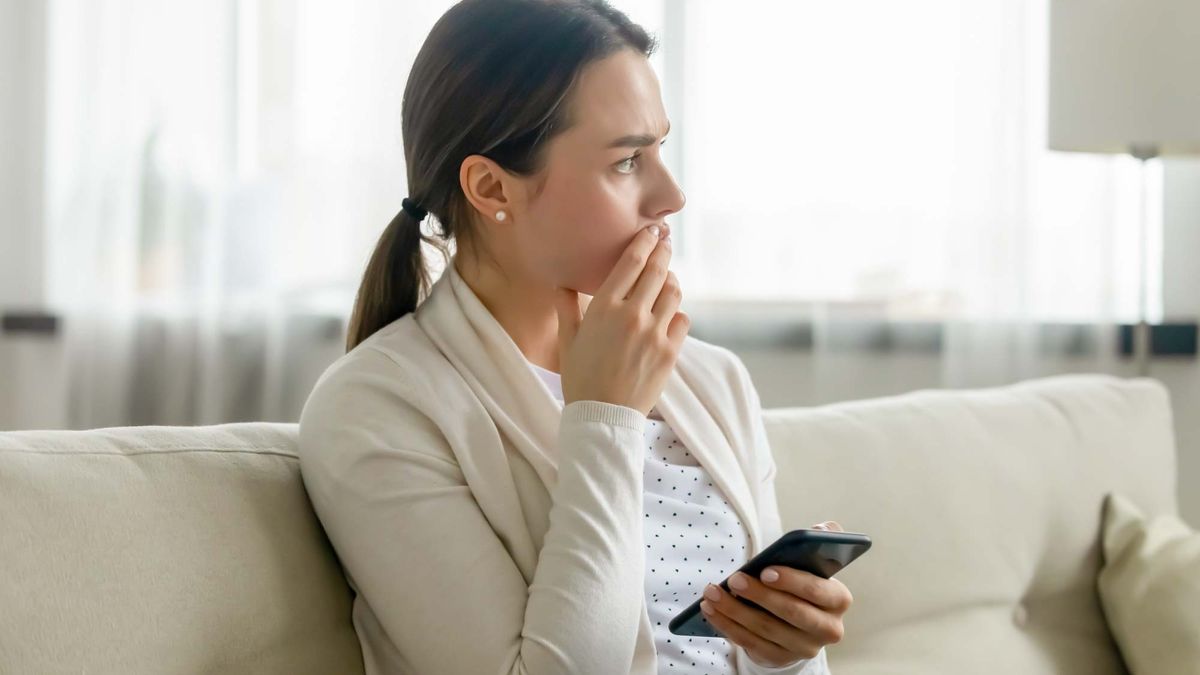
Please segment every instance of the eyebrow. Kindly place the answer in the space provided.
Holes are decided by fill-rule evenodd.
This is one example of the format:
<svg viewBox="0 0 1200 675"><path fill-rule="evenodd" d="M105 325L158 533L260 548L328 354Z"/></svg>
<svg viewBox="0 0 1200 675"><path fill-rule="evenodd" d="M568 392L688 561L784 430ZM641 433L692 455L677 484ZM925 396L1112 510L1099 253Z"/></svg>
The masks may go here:
<svg viewBox="0 0 1200 675"><path fill-rule="evenodd" d="M629 147L643 147L648 146L654 143L656 138L649 134L636 134L634 135L627 135L613 141L607 146L608 148ZM668 121L666 131L664 137L669 134L670 128L670 121Z"/></svg>

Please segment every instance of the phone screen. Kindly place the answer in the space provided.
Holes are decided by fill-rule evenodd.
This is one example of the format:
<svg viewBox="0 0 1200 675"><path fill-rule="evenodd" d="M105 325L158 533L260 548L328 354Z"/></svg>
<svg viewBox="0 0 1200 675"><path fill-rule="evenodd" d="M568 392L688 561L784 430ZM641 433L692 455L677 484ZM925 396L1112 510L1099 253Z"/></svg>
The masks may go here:
<svg viewBox="0 0 1200 675"><path fill-rule="evenodd" d="M871 547L871 541L867 534L804 529L798 529L786 533L737 570L747 575L758 578L762 570L770 566L783 566L803 570L824 578L829 578L863 554ZM686 636L723 637L709 623L700 610L700 603L703 598L701 593L691 605L683 610L670 621L669 628L673 634ZM739 597L740 602L758 609L763 609L751 600ZM728 577L719 584L724 590L729 591Z"/></svg>

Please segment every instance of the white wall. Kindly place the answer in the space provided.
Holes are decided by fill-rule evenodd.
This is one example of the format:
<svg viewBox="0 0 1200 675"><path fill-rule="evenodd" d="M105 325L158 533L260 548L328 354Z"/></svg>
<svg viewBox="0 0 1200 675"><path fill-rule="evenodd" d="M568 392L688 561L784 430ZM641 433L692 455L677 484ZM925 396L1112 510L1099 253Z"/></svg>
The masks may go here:
<svg viewBox="0 0 1200 675"><path fill-rule="evenodd" d="M1200 318L1200 159L1166 161L1164 175L1164 318L1195 321ZM1173 396L1177 441L1179 446L1180 490L1181 510L1193 525L1200 527L1200 360L1194 359L1151 371L1167 384Z"/></svg>
<svg viewBox="0 0 1200 675"><path fill-rule="evenodd" d="M21 309L41 310L44 300L44 275L43 148L45 116L44 61L45 3L40 0L0 0L0 312ZM35 336L0 336L0 428L61 427L64 405L61 384L55 373L61 372L59 351L56 343Z"/></svg>
<svg viewBox="0 0 1200 675"><path fill-rule="evenodd" d="M42 301L43 278L42 249L42 157L45 111L44 68L42 42L44 15L43 3L23 0L0 0L0 308L10 308L15 306L38 307Z"/></svg>

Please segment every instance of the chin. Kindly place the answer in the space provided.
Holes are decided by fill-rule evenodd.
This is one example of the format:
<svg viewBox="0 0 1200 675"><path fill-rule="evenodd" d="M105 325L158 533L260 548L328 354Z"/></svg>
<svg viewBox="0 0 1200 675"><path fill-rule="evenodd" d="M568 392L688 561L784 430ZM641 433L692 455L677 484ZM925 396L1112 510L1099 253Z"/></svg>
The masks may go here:
<svg viewBox="0 0 1200 675"><path fill-rule="evenodd" d="M594 296L606 279L606 275L597 274L595 275L572 275L561 282L561 286L575 291L581 294L589 296Z"/></svg>

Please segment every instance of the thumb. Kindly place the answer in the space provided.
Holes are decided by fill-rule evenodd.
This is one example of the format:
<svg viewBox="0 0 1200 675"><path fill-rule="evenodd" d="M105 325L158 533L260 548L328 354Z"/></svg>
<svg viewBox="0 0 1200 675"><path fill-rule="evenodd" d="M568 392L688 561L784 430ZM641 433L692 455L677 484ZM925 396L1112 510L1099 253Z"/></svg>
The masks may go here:
<svg viewBox="0 0 1200 675"><path fill-rule="evenodd" d="M576 290L559 287L555 291L555 304L558 316L559 338L559 347L564 349L570 345L578 331L579 326L582 320L582 314L579 304L579 295Z"/></svg>

